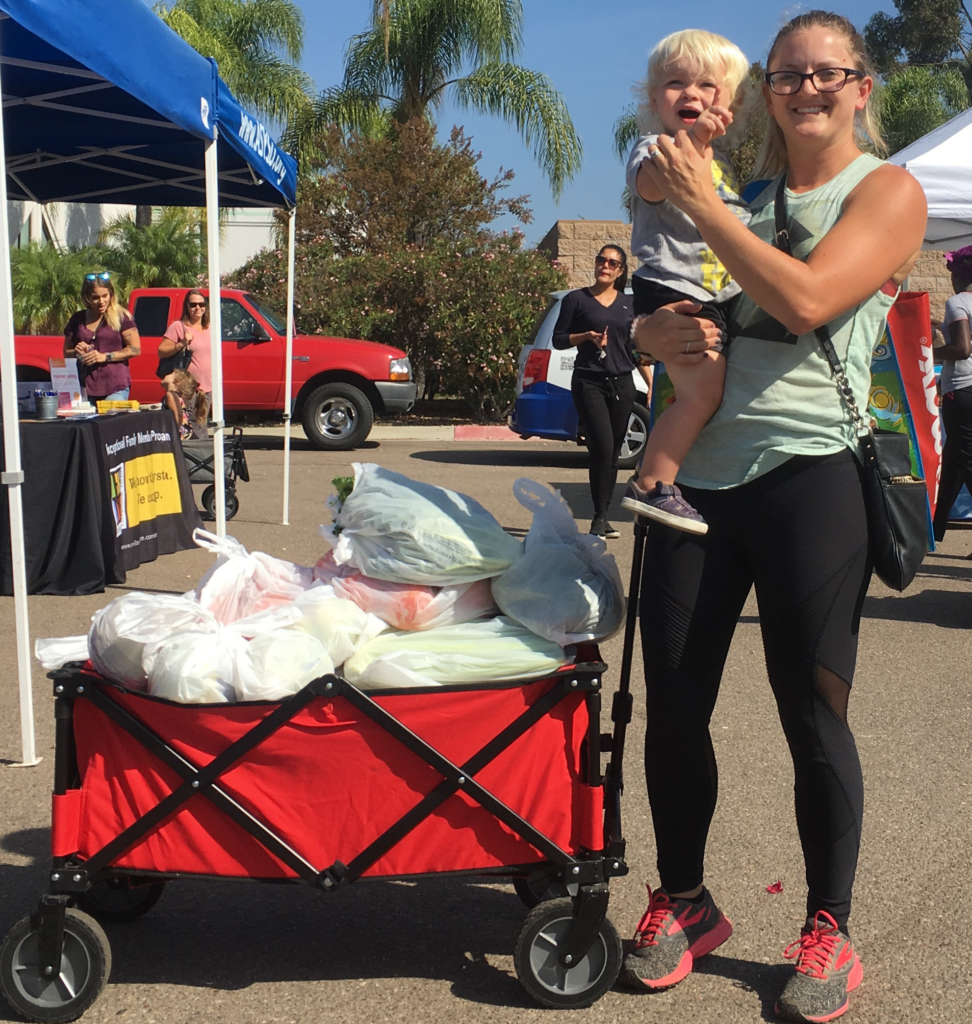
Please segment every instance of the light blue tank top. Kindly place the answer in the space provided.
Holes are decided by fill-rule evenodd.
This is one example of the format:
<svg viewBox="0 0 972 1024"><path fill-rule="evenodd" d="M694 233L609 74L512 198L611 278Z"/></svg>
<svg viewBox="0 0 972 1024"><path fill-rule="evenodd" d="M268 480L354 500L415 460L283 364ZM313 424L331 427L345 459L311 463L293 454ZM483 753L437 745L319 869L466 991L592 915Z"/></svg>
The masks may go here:
<svg viewBox="0 0 972 1024"><path fill-rule="evenodd" d="M829 455L848 447L856 452L857 442L850 415L835 386L830 366L814 332L784 340L787 330L743 294L734 318L738 325L729 350L724 395L721 405L694 443L678 475L678 483L705 489L723 489L746 483L786 462L793 455ZM793 255L803 261L842 215L845 198L862 179L882 164L877 158L864 153L831 180L816 189L798 194L786 191L789 234ZM882 333L886 317L895 297L880 291L829 322L831 336L860 408L865 409L870 386L870 356ZM770 244L775 236L775 201L777 178L753 201L750 230Z"/></svg>

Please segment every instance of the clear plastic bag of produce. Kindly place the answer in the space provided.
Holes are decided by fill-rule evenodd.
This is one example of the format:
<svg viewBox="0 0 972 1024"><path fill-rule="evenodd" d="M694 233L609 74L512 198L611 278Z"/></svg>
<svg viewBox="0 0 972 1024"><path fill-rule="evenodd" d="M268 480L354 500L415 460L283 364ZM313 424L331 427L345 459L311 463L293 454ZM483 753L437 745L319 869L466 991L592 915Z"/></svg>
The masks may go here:
<svg viewBox="0 0 972 1024"><path fill-rule="evenodd" d="M220 538L213 534L197 528L192 535L197 545L218 555L217 561L204 575L195 589L196 598L203 607L211 611L218 621L225 624L292 602L312 584L311 570L260 552L250 552L232 537Z"/></svg>
<svg viewBox="0 0 972 1024"><path fill-rule="evenodd" d="M503 613L538 634L561 645L604 639L615 633L623 624L625 613L624 587L615 561L600 538L579 532L569 508L561 496L539 483L521 478L514 485L514 494L519 502L535 514L524 544L524 555L506 572L492 581L493 598Z"/></svg>
<svg viewBox="0 0 972 1024"><path fill-rule="evenodd" d="M337 595L333 586L317 583L298 598L293 606L301 615L294 623L294 628L306 632L321 642L335 665L340 665L363 644L387 629L385 621L365 611L355 603Z"/></svg>
<svg viewBox="0 0 972 1024"><path fill-rule="evenodd" d="M183 632L175 634L157 643L146 646L143 652L143 667L148 679L147 691L154 696L184 703L225 703L236 701L235 681L238 658L245 654L246 642L238 635L221 630L216 636L211 633Z"/></svg>
<svg viewBox="0 0 972 1024"><path fill-rule="evenodd" d="M344 676L359 687L435 685L541 677L556 670L568 661L559 645L538 636L509 618L498 618L443 627L423 632L394 632L383 634L366 644L345 663Z"/></svg>
<svg viewBox="0 0 972 1024"><path fill-rule="evenodd" d="M434 587L396 583L373 579L356 572L348 576L334 578L332 584L335 594L354 602L359 608L372 613L396 629L410 631L422 631L496 615L497 609L492 597L488 580L445 587Z"/></svg>
<svg viewBox="0 0 972 1024"><path fill-rule="evenodd" d="M143 650L146 645L164 640L173 634L188 631L215 633L219 627L215 617L191 598L176 595L133 592L117 598L94 614L88 637L89 655L96 670L104 677L134 689L146 689L147 677L143 667Z"/></svg>
<svg viewBox="0 0 972 1024"><path fill-rule="evenodd" d="M295 693L314 679L334 672L334 663L321 642L310 634L296 629L281 629L259 636L248 643L244 657L239 658L235 669L234 682L240 701L267 700L281 700Z"/></svg>
<svg viewBox="0 0 972 1024"><path fill-rule="evenodd" d="M416 481L375 464L354 463L355 485L335 517L333 529L323 528L322 533L332 544L337 565L351 564L368 577L397 583L443 586L467 583L501 574L522 555L522 543L505 532L493 516L474 499L451 490Z"/></svg>

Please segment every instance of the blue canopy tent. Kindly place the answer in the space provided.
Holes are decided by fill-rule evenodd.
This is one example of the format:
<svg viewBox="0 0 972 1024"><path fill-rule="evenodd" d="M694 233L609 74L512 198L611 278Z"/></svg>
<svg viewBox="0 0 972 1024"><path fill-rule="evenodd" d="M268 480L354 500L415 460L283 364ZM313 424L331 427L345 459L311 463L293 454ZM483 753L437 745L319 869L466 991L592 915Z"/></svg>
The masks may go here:
<svg viewBox="0 0 972 1024"><path fill-rule="evenodd" d="M209 281L219 288L218 206L293 206L296 199L296 165L257 118L243 110L218 75L215 63L199 55L139 0L106 0L93 8L88 0L0 0L0 77L3 105L0 114L0 220L0 367L6 470L1 478L9 499L24 764L38 763L34 744L21 485L23 480L19 438L7 199L199 206L207 208ZM220 302L211 302L214 444L215 465L223 465L223 424ZM225 499L222 476L216 473L217 533L225 534ZM293 320L292 303L288 313L288 383Z"/></svg>

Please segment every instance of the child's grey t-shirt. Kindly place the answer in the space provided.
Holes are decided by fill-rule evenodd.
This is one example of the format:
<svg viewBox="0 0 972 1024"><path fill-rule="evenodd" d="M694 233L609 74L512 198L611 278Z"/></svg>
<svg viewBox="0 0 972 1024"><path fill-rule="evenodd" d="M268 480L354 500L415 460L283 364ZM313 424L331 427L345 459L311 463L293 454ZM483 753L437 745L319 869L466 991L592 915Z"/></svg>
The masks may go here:
<svg viewBox="0 0 972 1024"><path fill-rule="evenodd" d="M948 360L943 363L940 381L942 394L972 386L972 356L962 360ZM950 341L948 325L959 320L972 320L972 292L959 292L947 300L943 325L943 331L946 341Z"/></svg>
<svg viewBox="0 0 972 1024"><path fill-rule="evenodd" d="M669 287L699 301L720 302L733 298L741 291L718 258L700 236L691 218L667 200L649 204L639 196L636 185L638 170L650 147L658 138L658 134L648 134L638 139L627 161L626 179L631 199L632 232L631 253L643 264L634 275ZM717 154L711 163L713 184L719 197L745 225L750 218L749 208L740 196L731 166L725 158Z"/></svg>

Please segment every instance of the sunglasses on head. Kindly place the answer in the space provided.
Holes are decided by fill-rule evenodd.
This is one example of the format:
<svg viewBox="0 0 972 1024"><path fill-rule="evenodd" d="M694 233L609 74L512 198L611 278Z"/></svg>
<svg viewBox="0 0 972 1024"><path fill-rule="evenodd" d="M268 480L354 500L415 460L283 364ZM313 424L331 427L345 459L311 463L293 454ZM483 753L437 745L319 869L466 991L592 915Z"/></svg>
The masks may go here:
<svg viewBox="0 0 972 1024"><path fill-rule="evenodd" d="M96 273L90 273L86 274L84 280L87 281L110 281L110 272L98 272Z"/></svg>
<svg viewBox="0 0 972 1024"><path fill-rule="evenodd" d="M621 265L621 261L615 258L611 258L601 255L597 255L595 258L595 264L603 264L612 269L618 269Z"/></svg>

